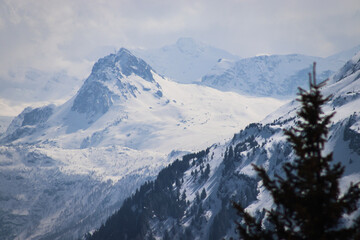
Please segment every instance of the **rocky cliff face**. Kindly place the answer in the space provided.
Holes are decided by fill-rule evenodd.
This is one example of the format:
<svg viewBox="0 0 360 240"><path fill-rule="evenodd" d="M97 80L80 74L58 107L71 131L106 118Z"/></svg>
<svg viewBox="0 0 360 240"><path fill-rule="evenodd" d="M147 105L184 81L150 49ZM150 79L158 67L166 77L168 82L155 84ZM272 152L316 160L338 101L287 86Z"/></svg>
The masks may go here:
<svg viewBox="0 0 360 240"><path fill-rule="evenodd" d="M150 83L151 83L154 94L161 96L160 86L154 80L151 67L141 59L136 57L127 50L122 47L116 54L112 54L101 59L94 65L91 74L80 89L75 98L71 110L84 114L89 118L105 114L114 103L116 101L126 101L129 97L134 97L142 91L142 89L138 89L136 85L126 79L132 75L137 76Z"/></svg>

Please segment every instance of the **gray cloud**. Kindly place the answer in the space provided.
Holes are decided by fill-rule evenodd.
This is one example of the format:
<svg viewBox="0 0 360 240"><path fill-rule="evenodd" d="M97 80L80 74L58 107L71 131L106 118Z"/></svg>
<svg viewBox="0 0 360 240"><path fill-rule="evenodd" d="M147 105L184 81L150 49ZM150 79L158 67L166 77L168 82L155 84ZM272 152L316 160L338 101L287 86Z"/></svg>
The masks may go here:
<svg viewBox="0 0 360 240"><path fill-rule="evenodd" d="M72 76L85 77L89 73L92 62L97 58L122 46L152 48L175 42L178 37L189 36L243 57L264 53L301 53L311 55L326 56L359 44L360 34L360 4L358 0L323 0L319 1L295 0L290 1L242 0L231 0L217 1L209 0L195 1L135 0L131 1L73 0L54 1L42 0L2 0L0 7L0 74L7 74L11 69L31 67L51 71L66 69Z"/></svg>

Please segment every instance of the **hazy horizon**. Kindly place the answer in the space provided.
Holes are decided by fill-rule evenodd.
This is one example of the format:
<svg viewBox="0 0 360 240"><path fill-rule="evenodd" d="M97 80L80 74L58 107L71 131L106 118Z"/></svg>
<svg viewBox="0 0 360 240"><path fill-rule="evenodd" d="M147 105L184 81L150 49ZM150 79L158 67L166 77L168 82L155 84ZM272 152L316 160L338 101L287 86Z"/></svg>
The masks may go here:
<svg viewBox="0 0 360 240"><path fill-rule="evenodd" d="M181 37L190 37L207 44L227 51L241 57L249 57L261 54L285 54L296 53L314 56L325 57L358 45L360 37L360 30L357 26L360 21L360 4L357 0L335 1L266 1L262 0L256 1L243 0L239 1L186 1L172 2L159 0L153 1L63 1L59 2L47 1L1 0L0 15L0 77L19 68L33 68L52 71L65 69L71 75L82 77L86 75L93 61L121 47L132 48L157 48L174 43Z"/></svg>

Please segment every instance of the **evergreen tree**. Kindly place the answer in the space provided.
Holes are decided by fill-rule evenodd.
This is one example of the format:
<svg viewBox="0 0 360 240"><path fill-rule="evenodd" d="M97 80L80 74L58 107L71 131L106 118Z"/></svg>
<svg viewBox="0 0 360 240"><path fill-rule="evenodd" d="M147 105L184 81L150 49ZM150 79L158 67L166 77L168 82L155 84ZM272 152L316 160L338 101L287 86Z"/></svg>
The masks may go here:
<svg viewBox="0 0 360 240"><path fill-rule="evenodd" d="M163 238L163 240L171 240L171 239L167 230L165 230Z"/></svg>
<svg viewBox="0 0 360 240"><path fill-rule="evenodd" d="M310 87L309 91L299 88L299 100L302 105L298 115L301 119L294 128L284 131L293 148L296 158L293 162L286 163L283 167L285 178L277 175L272 180L263 168L253 165L263 182L264 187L270 192L276 207L267 211L266 228L262 227L261 223L248 213L239 204L233 203L244 223L237 222L237 229L241 239L327 239L355 239L359 237L359 218L349 227L342 226L343 215L353 213L357 208L357 204L360 198L360 184L352 184L344 194L340 196L339 181L345 169L340 163L332 164L332 153L323 156L322 152L328 133L328 126L333 115L323 115L322 105L328 101L330 97L324 98L319 90L325 83L317 84L315 76L315 63L313 65L313 75L309 74Z"/></svg>
<svg viewBox="0 0 360 240"><path fill-rule="evenodd" d="M203 200L207 197L205 196L207 196L205 188L203 188L203 189L200 196L202 201Z"/></svg>
<svg viewBox="0 0 360 240"><path fill-rule="evenodd" d="M231 146L226 150L224 160L224 166L223 175L229 174L228 173L232 170L233 170L235 166L234 163L234 154L233 147Z"/></svg>
<svg viewBox="0 0 360 240"><path fill-rule="evenodd" d="M199 192L197 191L195 194L195 201L198 205L200 202L201 201Z"/></svg>
<svg viewBox="0 0 360 240"><path fill-rule="evenodd" d="M204 170L204 175L205 179L209 178L210 171L210 167L209 163L207 163L205 171Z"/></svg>

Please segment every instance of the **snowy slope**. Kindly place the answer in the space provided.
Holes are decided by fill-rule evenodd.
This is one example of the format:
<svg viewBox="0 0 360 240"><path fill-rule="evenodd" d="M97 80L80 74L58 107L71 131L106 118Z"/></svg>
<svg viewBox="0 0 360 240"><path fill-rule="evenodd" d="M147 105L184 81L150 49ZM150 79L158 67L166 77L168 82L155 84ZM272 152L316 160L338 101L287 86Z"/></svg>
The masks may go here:
<svg viewBox="0 0 360 240"><path fill-rule="evenodd" d="M223 50L212 47L191 38L179 38L175 44L165 46L159 49L134 49L135 54L141 57L147 62L160 74L180 83L191 83L198 80L212 68L220 58L232 59L233 61L240 58Z"/></svg>
<svg viewBox="0 0 360 240"><path fill-rule="evenodd" d="M201 79L201 84L213 87L225 91L233 91L252 96L270 96L279 98L292 97L297 93L297 86L306 87L307 81L307 75L311 68L313 62L316 61L318 67L317 71L319 80L325 80L338 70L342 65L358 51L360 47L359 46L346 51L342 52L326 58L301 55L301 54L260 56L233 61L226 60L226 59L219 61L217 65Z"/></svg>
<svg viewBox="0 0 360 240"><path fill-rule="evenodd" d="M66 150L46 145L39 145L31 146L20 145L9 147L0 146L0 178L2 183L0 187L1 217L0 239L73 239L101 223L119 207L125 197L132 193L134 189L147 180L152 179L155 174L167 164L167 157L162 154L145 151L138 151L121 147L111 147L77 150Z"/></svg>
<svg viewBox="0 0 360 240"><path fill-rule="evenodd" d="M127 199L119 211L108 220L107 224L87 239L112 239L128 237L134 239L218 239L236 237L234 220L238 218L235 211L231 206L231 201L238 201L261 220L264 216L263 208L271 208L272 202L269 193L264 190L251 165L255 164L263 166L271 177L277 174L283 175L281 169L284 162L293 160L294 154L283 133L283 129L287 129L295 124L297 120L296 113L299 109L299 103L294 100L273 113L261 122L248 125L245 129L234 135L233 139L223 144L215 144L205 150L185 156L161 171L155 180L144 185L131 197ZM335 162L341 162L346 168L340 183L342 190L346 189L350 182L358 182L360 177L360 52L344 65L344 66L322 90L324 96L333 95L324 108L326 113L337 112L331 124L328 142L325 147L325 152L333 152ZM137 219L136 223L130 219Z"/></svg>
<svg viewBox="0 0 360 240"><path fill-rule="evenodd" d="M75 96L63 105L57 107L53 105L34 109L27 108L13 120L0 142L5 143L26 143L49 142L58 147L74 149L101 146L119 145L135 149L149 149L169 152L174 149L185 150L195 150L199 148L198 144L208 144L217 139L230 137L233 132L243 127L250 122L258 121L284 102L268 98L258 98L244 97L234 93L226 93L207 87L192 84L188 85L180 84L168 80L156 74L151 67L125 49L121 49L116 55L112 54L98 61L94 66L91 74ZM218 131L221 126L222 132Z"/></svg>
<svg viewBox="0 0 360 240"><path fill-rule="evenodd" d="M158 75L148 64L125 49L120 49L116 54L112 54L101 59L95 64L90 75L85 81L75 96L60 106L50 105L34 108L27 108L12 121L4 134L0 136L0 179L2 183L0 187L0 239L73 239L98 226L119 207L123 199L131 194L138 186L146 181L154 178L158 171L186 151L193 151L220 140L231 137L232 133L250 122L259 120L283 103L282 101L266 98L243 97L235 93L225 93L208 87L191 84L178 84Z"/></svg>

